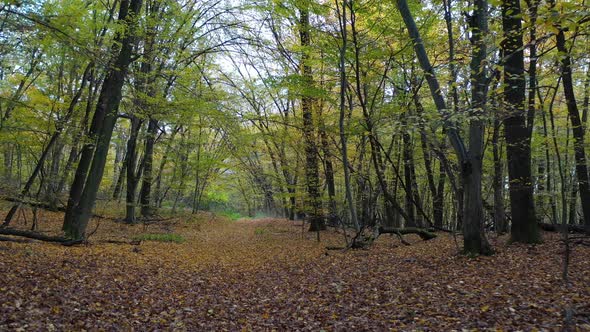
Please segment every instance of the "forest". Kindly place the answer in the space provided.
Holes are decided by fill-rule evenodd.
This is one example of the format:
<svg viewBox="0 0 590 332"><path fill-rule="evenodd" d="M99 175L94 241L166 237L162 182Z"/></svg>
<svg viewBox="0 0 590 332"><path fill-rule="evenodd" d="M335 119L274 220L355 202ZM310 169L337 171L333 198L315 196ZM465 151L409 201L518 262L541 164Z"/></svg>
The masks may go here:
<svg viewBox="0 0 590 332"><path fill-rule="evenodd" d="M590 188L587 128L590 105L590 5L581 0L125 0L5 0L0 3L0 273L0 330L321 330L537 330L590 331Z"/></svg>

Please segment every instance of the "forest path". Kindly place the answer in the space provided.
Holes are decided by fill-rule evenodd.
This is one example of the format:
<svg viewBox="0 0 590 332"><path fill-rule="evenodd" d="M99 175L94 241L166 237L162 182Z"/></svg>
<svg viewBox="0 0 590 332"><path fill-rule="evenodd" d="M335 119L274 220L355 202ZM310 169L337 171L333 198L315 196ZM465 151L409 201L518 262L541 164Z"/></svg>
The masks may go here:
<svg viewBox="0 0 590 332"><path fill-rule="evenodd" d="M575 248L570 269L572 287L566 290L561 280L561 251L556 236L545 234L545 244L534 246L505 246L505 238L491 238L498 253L491 257L469 258L457 255L452 238L444 235L425 243L415 236L406 237L413 245L401 247L396 237L382 236L370 250L326 251L324 246L341 244L341 235L331 230L322 234L322 243L318 244L314 235L301 231L301 223L275 219L238 220L234 222L208 214L200 214L145 227L141 225L131 226L102 219L90 246L68 247L44 243L0 243L0 330L24 329L29 330L201 330L374 330L395 329L448 330L454 328L501 328L507 330L541 328L552 330L562 328L564 303L569 303L576 313L573 318L580 330L590 330L590 248ZM145 233L181 235L184 243L144 241L139 246L102 243L107 239L128 240ZM45 213L41 230L59 230L60 214Z"/></svg>

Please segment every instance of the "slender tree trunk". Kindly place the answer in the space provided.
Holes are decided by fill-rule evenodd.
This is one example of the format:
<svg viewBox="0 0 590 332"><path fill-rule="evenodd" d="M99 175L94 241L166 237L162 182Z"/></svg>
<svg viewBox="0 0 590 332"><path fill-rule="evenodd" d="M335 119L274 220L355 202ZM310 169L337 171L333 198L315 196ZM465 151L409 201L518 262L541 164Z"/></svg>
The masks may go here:
<svg viewBox="0 0 590 332"><path fill-rule="evenodd" d="M576 167L576 175L577 177L585 227L588 233L590 233L590 185L587 166L587 160L584 145L584 128L580 116L575 97L574 86L572 76L571 56L566 46L565 34L563 28L557 23L558 32L556 36L556 44L558 51L561 55L560 59L562 81L569 117L571 122L574 140L574 151ZM550 4L554 7L554 0L550 0Z"/></svg>
<svg viewBox="0 0 590 332"><path fill-rule="evenodd" d="M439 198L437 186L435 182L431 156L430 152L433 148L431 144L429 144L424 121L422 120L418 120L420 129L420 139L426 173L428 186L432 199L432 209L435 227L442 228L442 208L441 204L442 200L439 201ZM424 114L424 110L419 98L418 91L413 91L413 96L414 104L418 113L419 119Z"/></svg>
<svg viewBox="0 0 590 332"><path fill-rule="evenodd" d="M113 182L111 190L113 193L113 199L115 199L117 195L114 194L117 192L117 186L118 182L121 177L121 173L124 172L122 163L125 159L125 155L126 153L124 145L127 145L118 143L120 142L115 142L115 149L113 167L113 178L112 182ZM119 137L123 136L121 131Z"/></svg>
<svg viewBox="0 0 590 332"><path fill-rule="evenodd" d="M412 144L410 136L407 130L408 126L407 121L408 117L408 110L402 116L403 135L402 133L403 147L403 156L405 191L405 211L409 217L406 221L405 227L415 227L419 226L415 213L414 202L414 175L413 177L414 167Z"/></svg>
<svg viewBox="0 0 590 332"><path fill-rule="evenodd" d="M135 211L136 201L136 191L139 181L139 177L137 167L137 142L140 129L143 121L132 115L131 118L131 126L129 138L127 142L126 165L126 214L125 221L128 223L135 223L136 221Z"/></svg>
<svg viewBox="0 0 590 332"><path fill-rule="evenodd" d="M551 223L553 224L557 223L557 208L555 198L553 194L554 190L553 177L553 171L551 159L550 155L549 142L546 117L545 110L542 115L543 123L543 132L545 144L544 143L545 156L545 160L546 186L546 190L549 194L549 199L551 211Z"/></svg>
<svg viewBox="0 0 590 332"><path fill-rule="evenodd" d="M161 188L162 182L163 172L167 163L169 154L171 153L172 144L177 133L181 130L181 126L176 126L172 131L167 143L158 168L158 172L155 179L156 185L154 199L158 202L157 206L160 207L163 200L164 195Z"/></svg>
<svg viewBox="0 0 590 332"><path fill-rule="evenodd" d="M51 210L57 211L58 197L59 173L63 152L64 147L64 143L59 140L54 146L52 150L51 162L47 178L46 184L44 188L44 198L47 202Z"/></svg>
<svg viewBox="0 0 590 332"><path fill-rule="evenodd" d="M158 127L158 121L154 119L150 119L148 124L147 135L145 140L144 163L141 191L140 190L141 215L146 218L152 216L151 192L153 177L153 160L155 140Z"/></svg>
<svg viewBox="0 0 590 332"><path fill-rule="evenodd" d="M19 195L19 200L21 200L27 195L37 177L43 168L45 160L50 153L52 149L59 139L62 132L66 124L68 123L72 116L84 89L87 80L89 79L93 64L91 63L86 68L83 75L81 85L74 96L62 121L57 125L56 130L45 147L34 169L21 192ZM12 207L5 218L3 226L8 226L19 208L21 203L16 203ZM55 176L58 174L52 174Z"/></svg>
<svg viewBox="0 0 590 332"><path fill-rule="evenodd" d="M328 203L329 216L328 217L329 224L332 226L337 226L338 222L338 213L336 203L335 194L335 187L334 172L332 160L332 153L330 149L330 143L329 145L328 135L324 127L323 120L319 131L324 162L324 172L325 176L329 202Z"/></svg>
<svg viewBox="0 0 590 332"><path fill-rule="evenodd" d="M315 135L313 115L313 97L309 96L309 92L305 92L302 96L301 104L303 120L303 131L306 160L306 165L305 170L308 193L309 207L309 216L310 226L309 231L320 231L326 228L324 219L322 215L322 205L320 189L317 150ZM309 87L313 85L312 71L309 54L311 46L310 39L310 34L309 11L307 8L299 8L299 28L300 42L303 49L301 63L301 73L304 86Z"/></svg>
<svg viewBox="0 0 590 332"><path fill-rule="evenodd" d="M435 227L439 228L439 229L444 227L444 220L445 212L444 214L445 206L444 197L445 189L446 171L442 162L440 162L439 169L439 174L437 187L437 191L433 199L433 204L434 214L433 216Z"/></svg>
<svg viewBox="0 0 590 332"><path fill-rule="evenodd" d="M504 201L504 183L503 166L502 159L500 154L501 148L499 140L500 136L500 121L495 118L492 139L493 161L494 169L493 182L494 214L494 219L495 229L498 234L503 234L507 232L508 225L506 221Z"/></svg>
<svg viewBox="0 0 590 332"><path fill-rule="evenodd" d="M18 104L18 103L28 89L36 80L40 76L40 72L35 75L33 75L39 64L43 53L37 48L32 51L31 56L31 60L29 68L27 72L21 80L15 92L11 95L9 99L4 113L0 112L0 131L4 130L6 123L12 115L12 113Z"/></svg>
<svg viewBox="0 0 590 332"><path fill-rule="evenodd" d="M586 73L586 77L584 83L584 95L582 107L582 120L584 127L584 133L586 133L588 117L588 115L590 108L590 63L587 64ZM587 40L587 42L590 42L590 41Z"/></svg>
<svg viewBox="0 0 590 332"><path fill-rule="evenodd" d="M569 207L569 215L568 224L573 225L577 224L577 190L578 187L572 184L570 192Z"/></svg>
<svg viewBox="0 0 590 332"><path fill-rule="evenodd" d="M125 152L120 170L116 180L112 196L113 201L114 200L118 200L121 196L123 186L123 182L125 178L125 175L127 171L127 165L128 161L127 152Z"/></svg>
<svg viewBox="0 0 590 332"><path fill-rule="evenodd" d="M537 43L536 30L538 6L540 0L526 0L530 20L529 35L529 55L528 84L527 121L527 125L529 140L531 139L534 126L534 120L536 108L535 98L537 78L536 76L537 68Z"/></svg>
<svg viewBox="0 0 590 332"><path fill-rule="evenodd" d="M341 146L342 163L344 174L345 190L346 200L348 207L348 212L353 225L358 233L360 229L355 203L352 192L350 176L350 163L348 159L348 153L347 140L345 128L346 98L346 90L348 85L346 71L346 54L348 38L347 37L347 18L346 9L348 5L347 0L343 0L342 5L342 12L339 16L340 24L340 28L342 43L339 56L339 63L340 85L339 93L340 97L339 110L339 131Z"/></svg>

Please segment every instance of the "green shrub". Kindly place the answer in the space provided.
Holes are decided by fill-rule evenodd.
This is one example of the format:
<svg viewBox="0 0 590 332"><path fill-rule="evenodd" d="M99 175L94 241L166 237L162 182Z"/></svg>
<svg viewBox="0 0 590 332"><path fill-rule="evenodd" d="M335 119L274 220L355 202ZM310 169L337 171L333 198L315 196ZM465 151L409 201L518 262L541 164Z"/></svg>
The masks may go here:
<svg viewBox="0 0 590 332"><path fill-rule="evenodd" d="M220 212L219 215L224 216L228 218L233 221L243 218L241 214L237 212L227 211L222 211L224 212Z"/></svg>
<svg viewBox="0 0 590 332"><path fill-rule="evenodd" d="M168 242L181 243L185 242L185 240L181 235L170 233L153 233L149 234L141 234L135 237L134 239L136 240L147 241Z"/></svg>
<svg viewBox="0 0 590 332"><path fill-rule="evenodd" d="M268 230L263 228L256 228L254 232L256 236L257 235L261 236L264 235L268 233Z"/></svg>

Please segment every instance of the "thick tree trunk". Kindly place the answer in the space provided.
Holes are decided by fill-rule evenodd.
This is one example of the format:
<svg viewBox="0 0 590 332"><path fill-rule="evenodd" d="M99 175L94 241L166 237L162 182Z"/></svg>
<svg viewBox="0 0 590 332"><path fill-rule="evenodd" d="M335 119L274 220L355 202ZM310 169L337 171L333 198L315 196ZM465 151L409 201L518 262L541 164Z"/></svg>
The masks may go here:
<svg viewBox="0 0 590 332"><path fill-rule="evenodd" d="M77 240L83 238L94 206L100 183L102 179L112 133L118 116L116 112L122 97L122 89L131 59L133 45L135 41L134 30L135 23L133 23L140 11L142 0L123 0L120 5L119 20L126 25L125 34L117 34L111 50L117 53L116 59L108 71L103 83L96 108L90 133L90 137L95 145L86 145L77 172L68 203L68 211L65 216L63 228L67 236Z"/></svg>
<svg viewBox="0 0 590 332"><path fill-rule="evenodd" d="M502 16L504 39L502 44L504 72L504 98L507 116L504 122L504 126L507 148L510 202L512 216L511 241L526 243L536 243L540 241L540 235L536 222L533 194L531 171L531 154L530 139L526 124L525 101L526 85L524 72L523 36L521 12L519 0L507 0L502 3Z"/></svg>

